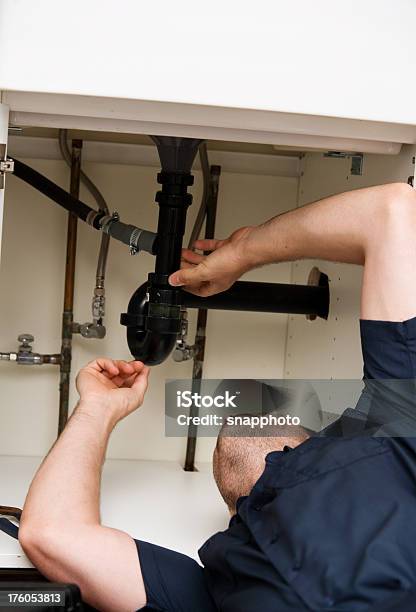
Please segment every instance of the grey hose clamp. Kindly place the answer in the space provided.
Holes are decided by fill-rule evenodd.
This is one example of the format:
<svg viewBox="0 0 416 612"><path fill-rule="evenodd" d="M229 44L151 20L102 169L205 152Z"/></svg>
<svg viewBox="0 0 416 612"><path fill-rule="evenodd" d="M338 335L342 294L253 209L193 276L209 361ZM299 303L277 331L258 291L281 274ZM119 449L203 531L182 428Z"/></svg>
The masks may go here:
<svg viewBox="0 0 416 612"><path fill-rule="evenodd" d="M94 211L93 210L89 213L88 214L86 219L86 223L90 225L90 226L94 226L95 219L99 216L100 212Z"/></svg>
<svg viewBox="0 0 416 612"><path fill-rule="evenodd" d="M133 256L137 254L139 250L139 248L138 244L143 230L139 228L135 228L137 229L134 229L130 237L130 241L129 245L130 249L130 254Z"/></svg>
<svg viewBox="0 0 416 612"><path fill-rule="evenodd" d="M114 212L111 216L109 215L104 216L100 221L100 225L102 230L104 233L108 234L110 233L109 231L111 226L114 222L118 222L120 218L118 212Z"/></svg>

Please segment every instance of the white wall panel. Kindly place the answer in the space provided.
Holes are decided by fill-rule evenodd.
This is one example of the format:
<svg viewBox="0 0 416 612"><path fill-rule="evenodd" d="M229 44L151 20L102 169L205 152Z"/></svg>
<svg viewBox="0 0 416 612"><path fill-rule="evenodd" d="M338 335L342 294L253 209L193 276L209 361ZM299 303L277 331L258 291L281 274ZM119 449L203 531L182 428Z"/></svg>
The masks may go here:
<svg viewBox="0 0 416 612"><path fill-rule="evenodd" d="M306 273L314 262L329 276L331 297L330 315L328 321L319 320L311 322L302 317L289 317L287 351L285 363L285 377L290 378L335 379L356 379L362 377L362 363L359 333L359 317L362 270L359 266L322 262L301 261L293 264L292 274L294 282L301 283ZM413 175L414 169L412 162L414 147L404 147L401 154L394 158L371 155L364 156L363 176L350 176L351 160L326 158L321 154L307 154L303 161L303 174L300 180L299 205L302 205L333 194L357 188L397 181L406 182L409 175Z"/></svg>

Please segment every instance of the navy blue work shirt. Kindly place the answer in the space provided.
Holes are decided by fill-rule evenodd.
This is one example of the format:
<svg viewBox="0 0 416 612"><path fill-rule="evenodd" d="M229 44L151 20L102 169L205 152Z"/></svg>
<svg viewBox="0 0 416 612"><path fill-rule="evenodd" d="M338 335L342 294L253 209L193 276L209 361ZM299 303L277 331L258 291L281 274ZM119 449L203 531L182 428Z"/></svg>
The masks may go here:
<svg viewBox="0 0 416 612"><path fill-rule="evenodd" d="M137 544L148 601L146 609L167 612L284 612L289 611L376 612L409 612L416 609L416 438L407 427L415 417L416 341L416 318L402 323L375 321L360 321L366 387L355 411L349 410L320 436L313 437L289 452L272 452L267 456L265 470L248 497L241 498L228 529L211 537L198 551L204 568L186 556L141 541ZM404 381L399 391L388 384L391 379ZM371 386L373 379L385 381L385 386ZM389 435L389 426L397 434Z"/></svg>

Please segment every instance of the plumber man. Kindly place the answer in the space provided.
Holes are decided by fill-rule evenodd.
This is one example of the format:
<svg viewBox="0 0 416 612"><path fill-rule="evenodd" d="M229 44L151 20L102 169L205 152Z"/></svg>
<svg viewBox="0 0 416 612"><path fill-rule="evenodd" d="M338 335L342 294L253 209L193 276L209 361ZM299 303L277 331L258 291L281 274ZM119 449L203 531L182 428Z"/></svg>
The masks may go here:
<svg viewBox="0 0 416 612"><path fill-rule="evenodd" d="M211 537L199 551L203 567L187 557L101 525L99 509L100 477L109 437L116 424L142 405L148 382L149 369L141 363L98 359L79 372L77 383L80 400L65 429L34 478L25 503L20 530L20 542L31 561L51 580L79 584L85 601L105 612L128 612L141 609L165 611L281 612L307 610L357 612L367 610L414 610L416 583L416 436L375 435L386 429L385 414L391 412L393 426L402 418L394 397L383 405L381 421L376 408L360 403L318 436L309 437L299 429L286 438L236 438L222 431L214 455L214 477L232 515L228 529ZM390 184L334 196L279 216L258 227L242 228L225 240L198 241L196 248L211 252L207 257L185 249L182 269L171 275L171 284L205 296L228 289L246 271L269 263L313 258L364 265L360 325L366 384L394 379L413 385L416 371L416 193L405 184Z"/></svg>

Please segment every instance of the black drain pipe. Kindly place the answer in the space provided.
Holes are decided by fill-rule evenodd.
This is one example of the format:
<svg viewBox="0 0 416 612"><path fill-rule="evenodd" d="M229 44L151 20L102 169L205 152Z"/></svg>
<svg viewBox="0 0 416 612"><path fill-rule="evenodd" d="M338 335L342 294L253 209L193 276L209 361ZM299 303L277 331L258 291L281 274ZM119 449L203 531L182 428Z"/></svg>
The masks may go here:
<svg viewBox="0 0 416 612"><path fill-rule="evenodd" d="M314 315L327 320L329 309L329 287L327 274L321 273L318 286L242 281L237 281L227 291L208 297L200 297L184 291L183 298L183 305L188 308L241 311Z"/></svg>
<svg viewBox="0 0 416 612"><path fill-rule="evenodd" d="M87 223L96 230L100 230L117 240L129 246L133 254L142 250L154 254L156 234L133 225L123 223L116 213L111 216L92 208L26 164L13 157L14 167L13 174L49 198L69 212L74 214L77 218Z"/></svg>
<svg viewBox="0 0 416 612"><path fill-rule="evenodd" d="M328 318L330 298L328 276L320 272L318 285L301 285L239 281L226 291L210 297L200 297L181 290L166 289L165 286L154 284L155 274L149 274L149 281L138 288L130 300L127 313L121 315L121 323L127 326L128 345L133 356L149 365L161 364L173 350L180 327L180 305L190 308L197 308L201 311L212 310L227 310L308 315L314 315L324 319ZM162 278L167 281L167 274ZM151 311L152 317L148 316Z"/></svg>
<svg viewBox="0 0 416 612"><path fill-rule="evenodd" d="M186 191L194 182L190 171L201 141L196 139L165 137L152 137L157 146L162 168L156 179L162 188L156 195L156 201L159 206L159 216L157 234L155 272L148 275L148 282L137 289L130 300L127 313L121 315L121 323L127 326L127 338L129 347L133 356L149 365L156 365L165 360L174 348L181 324L181 311L182 291L168 284L169 275L180 267L183 236L185 231L187 209L192 202L192 195Z"/></svg>

